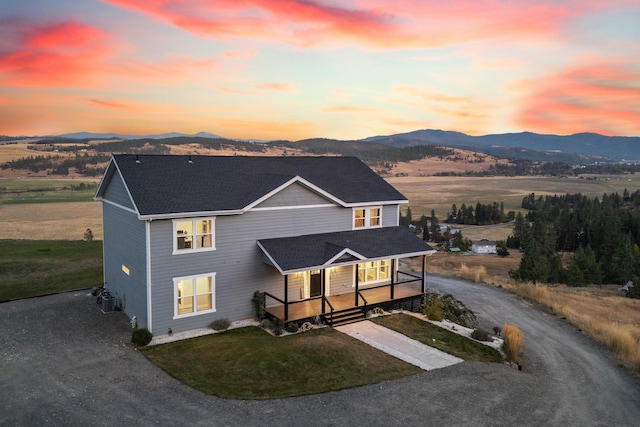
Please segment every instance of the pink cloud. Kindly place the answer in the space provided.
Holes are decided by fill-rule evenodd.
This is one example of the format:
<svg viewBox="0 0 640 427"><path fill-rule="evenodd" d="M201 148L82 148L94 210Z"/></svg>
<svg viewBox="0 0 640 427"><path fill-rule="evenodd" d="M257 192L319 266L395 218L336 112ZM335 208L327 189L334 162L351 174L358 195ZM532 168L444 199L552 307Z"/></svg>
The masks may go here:
<svg viewBox="0 0 640 427"><path fill-rule="evenodd" d="M436 1L406 0L364 1L337 6L327 5L320 1L300 0L246 0L242 1L224 0L213 3L207 0L160 0L141 2L134 0L102 0L112 5L141 13L199 36L216 38L235 37L276 40L302 47L321 45L342 45L351 43L378 48L405 47L431 47L482 39L526 36L538 39L555 36L559 26L569 17L603 6L597 2L559 2L549 0L545 2L485 0L479 1Z"/></svg>
<svg viewBox="0 0 640 427"><path fill-rule="evenodd" d="M381 110L372 108L353 105L337 105L333 106L330 106L322 109L323 112L338 113L361 113L376 112Z"/></svg>
<svg viewBox="0 0 640 427"><path fill-rule="evenodd" d="M106 42L106 34L95 28L74 22L65 22L50 25L28 26L21 27L21 33L12 49L0 55L0 79L3 75L12 85L43 86L54 86L77 85L91 76L111 53L113 48Z"/></svg>
<svg viewBox="0 0 640 427"><path fill-rule="evenodd" d="M93 107L113 109L122 110L128 110L133 109L131 105L119 102L113 101L109 101L97 99L88 99L88 104Z"/></svg>
<svg viewBox="0 0 640 427"><path fill-rule="evenodd" d="M520 83L519 88L523 90L532 89L522 100L522 106L515 118L515 123L525 129L540 132L566 134L587 131L610 135L640 135L640 70L637 65L619 64L599 64L601 65L584 66L567 69L556 74Z"/></svg>

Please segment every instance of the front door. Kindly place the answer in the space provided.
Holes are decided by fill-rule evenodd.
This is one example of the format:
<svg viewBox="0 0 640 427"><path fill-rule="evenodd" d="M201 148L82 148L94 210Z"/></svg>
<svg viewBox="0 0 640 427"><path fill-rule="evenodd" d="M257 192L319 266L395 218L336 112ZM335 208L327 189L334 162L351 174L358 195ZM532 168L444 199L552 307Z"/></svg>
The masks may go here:
<svg viewBox="0 0 640 427"><path fill-rule="evenodd" d="M322 279L321 274L319 270L310 272L310 297L316 297L321 296L322 292Z"/></svg>

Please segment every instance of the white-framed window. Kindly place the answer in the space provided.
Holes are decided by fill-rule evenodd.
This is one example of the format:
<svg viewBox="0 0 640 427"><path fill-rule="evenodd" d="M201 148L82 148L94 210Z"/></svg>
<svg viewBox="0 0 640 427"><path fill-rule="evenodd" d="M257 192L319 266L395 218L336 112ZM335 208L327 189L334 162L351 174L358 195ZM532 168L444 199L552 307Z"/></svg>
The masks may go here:
<svg viewBox="0 0 640 427"><path fill-rule="evenodd" d="M200 314L215 312L215 273L206 273L208 274L175 278L173 279L174 285L174 318L187 317Z"/></svg>
<svg viewBox="0 0 640 427"><path fill-rule="evenodd" d="M355 208L353 210L353 229L364 228L370 228L381 227L381 216L382 208L378 206L379 207Z"/></svg>
<svg viewBox="0 0 640 427"><path fill-rule="evenodd" d="M386 260L370 261L358 264L358 284L366 284L385 281L390 279L390 260Z"/></svg>
<svg viewBox="0 0 640 427"><path fill-rule="evenodd" d="M200 251L206 251L215 250L215 218L194 218L192 219L177 219L173 220L173 254L180 253Z"/></svg>

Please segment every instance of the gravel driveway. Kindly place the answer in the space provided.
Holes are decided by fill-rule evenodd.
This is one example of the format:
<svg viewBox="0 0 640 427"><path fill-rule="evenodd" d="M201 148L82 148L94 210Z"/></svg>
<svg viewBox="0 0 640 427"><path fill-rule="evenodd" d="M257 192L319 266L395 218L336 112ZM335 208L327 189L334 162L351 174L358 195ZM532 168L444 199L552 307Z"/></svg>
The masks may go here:
<svg viewBox="0 0 640 427"><path fill-rule="evenodd" d="M131 330L123 313L101 314L93 298L85 291L17 301L0 305L0 424L13 426L54 425L229 425L328 426L351 425L450 425L499 426L503 425L624 426L640 425L640 386L603 348L583 336L568 324L528 306L516 298L499 290L443 277L429 276L429 288L450 291L474 310L485 327L491 328L494 324L513 323L524 332L525 368L522 372L506 365L468 362L396 380L359 388L313 396L265 401L234 401L215 398L190 389L169 377L149 362L129 344Z"/></svg>

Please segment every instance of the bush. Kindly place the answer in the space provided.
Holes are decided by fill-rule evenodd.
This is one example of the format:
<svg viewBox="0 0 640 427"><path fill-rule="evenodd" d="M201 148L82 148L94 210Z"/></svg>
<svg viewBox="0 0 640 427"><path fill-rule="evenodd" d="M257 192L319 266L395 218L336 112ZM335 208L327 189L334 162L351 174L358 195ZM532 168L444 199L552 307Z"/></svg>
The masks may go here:
<svg viewBox="0 0 640 427"><path fill-rule="evenodd" d="M132 334L131 342L138 347L143 347L150 343L153 337L152 333L146 328L139 329L135 329Z"/></svg>
<svg viewBox="0 0 640 427"><path fill-rule="evenodd" d="M503 350L506 356L506 361L511 363L512 362L520 365L520 361L522 356L521 351L522 336L522 332L515 326L506 324L503 328L504 339L503 346Z"/></svg>
<svg viewBox="0 0 640 427"><path fill-rule="evenodd" d="M450 294L445 294L441 295L437 292L427 291L423 301L423 312L430 320L439 321L446 319L452 322L468 328L475 328L477 325L477 320L474 313L469 309L460 301Z"/></svg>
<svg viewBox="0 0 640 427"><path fill-rule="evenodd" d="M211 328L216 331L223 331L229 328L230 326L230 322L228 319L224 318L222 319L218 319L212 322L211 324Z"/></svg>
<svg viewBox="0 0 640 427"><path fill-rule="evenodd" d="M293 322L291 322L286 325L285 330L290 333L294 333L298 332L299 328L297 323Z"/></svg>
<svg viewBox="0 0 640 427"><path fill-rule="evenodd" d="M477 325L477 320L475 314L463 303L450 294L444 294L441 298L444 305L443 309L445 318L452 322L468 328L475 328Z"/></svg>
<svg viewBox="0 0 640 427"><path fill-rule="evenodd" d="M263 319L260 323L261 328L266 329L264 330L268 329L271 330L272 328L272 324L271 320L267 319Z"/></svg>
<svg viewBox="0 0 640 427"><path fill-rule="evenodd" d="M271 329L274 334L274 335L278 336L282 335L284 328L284 323L281 319L277 319L272 322L272 326Z"/></svg>
<svg viewBox="0 0 640 427"><path fill-rule="evenodd" d="M265 305L265 294L259 291L255 291L253 297L253 303L255 308L256 318L259 322L264 319L266 314Z"/></svg>
<svg viewBox="0 0 640 427"><path fill-rule="evenodd" d="M439 293L426 291L423 302L423 314L429 319L435 321L442 321L444 318L444 304Z"/></svg>
<svg viewBox="0 0 640 427"><path fill-rule="evenodd" d="M492 340L491 335L486 331L482 329L478 328L475 328L471 334L471 338L472 338L479 341L491 342Z"/></svg>

